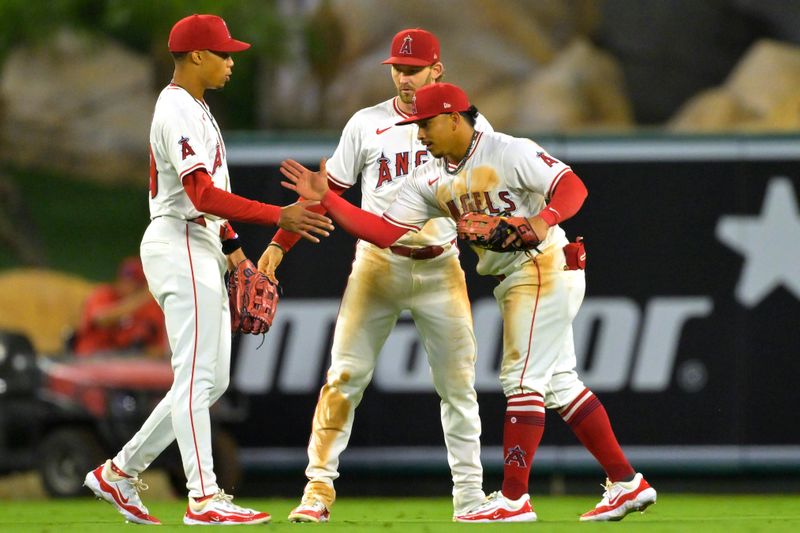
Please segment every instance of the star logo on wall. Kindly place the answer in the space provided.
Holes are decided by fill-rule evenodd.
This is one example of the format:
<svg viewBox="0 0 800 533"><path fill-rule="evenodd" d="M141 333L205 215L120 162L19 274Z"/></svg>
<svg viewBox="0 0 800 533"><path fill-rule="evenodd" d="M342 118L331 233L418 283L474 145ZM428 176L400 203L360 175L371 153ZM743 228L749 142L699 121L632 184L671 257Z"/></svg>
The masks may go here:
<svg viewBox="0 0 800 533"><path fill-rule="evenodd" d="M800 300L800 210L798 206L797 194L790 179L783 177L774 177L768 183L760 214L756 216L730 215L721 217L716 228L716 236L721 242L746 258L735 291L736 298L743 305L752 309L775 289L782 286Z"/></svg>

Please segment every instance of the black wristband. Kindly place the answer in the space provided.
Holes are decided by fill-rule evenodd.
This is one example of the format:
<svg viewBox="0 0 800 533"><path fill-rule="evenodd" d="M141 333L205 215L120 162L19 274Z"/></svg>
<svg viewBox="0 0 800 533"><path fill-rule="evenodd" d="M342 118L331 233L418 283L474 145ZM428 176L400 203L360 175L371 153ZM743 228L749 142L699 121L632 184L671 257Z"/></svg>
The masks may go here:
<svg viewBox="0 0 800 533"><path fill-rule="evenodd" d="M222 241L222 250L225 255L229 255L241 247L241 243L238 237L237 238L229 239Z"/></svg>

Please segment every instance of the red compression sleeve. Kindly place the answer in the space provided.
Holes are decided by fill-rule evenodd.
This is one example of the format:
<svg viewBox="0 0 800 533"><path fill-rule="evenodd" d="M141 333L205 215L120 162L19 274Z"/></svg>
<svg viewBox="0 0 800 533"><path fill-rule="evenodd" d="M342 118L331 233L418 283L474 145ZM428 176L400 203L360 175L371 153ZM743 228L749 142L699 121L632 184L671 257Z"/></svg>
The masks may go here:
<svg viewBox="0 0 800 533"><path fill-rule="evenodd" d="M550 226L554 225L570 218L578 212L587 196L588 192L582 180L572 171L567 171L556 184L549 203L538 215Z"/></svg>
<svg viewBox="0 0 800 533"><path fill-rule="evenodd" d="M301 235L297 233L282 229L279 229L272 238L272 241L279 245L284 251L284 253L288 252L300 239ZM328 184L331 191L340 196L347 189L329 180ZM325 214L326 210L321 204L307 208L310 211L321 214Z"/></svg>
<svg viewBox="0 0 800 533"><path fill-rule="evenodd" d="M247 199L215 187L210 177L204 169L198 169L184 177L182 182L184 189L195 207L199 211L231 220L266 225L277 225L280 218L280 207Z"/></svg>
<svg viewBox="0 0 800 533"><path fill-rule="evenodd" d="M343 228L349 233L354 236L372 243L381 248L387 248L408 231L406 228L401 228L374 214L363 210L351 204L347 200L330 191L323 198L321 204L327 210L329 215Z"/></svg>

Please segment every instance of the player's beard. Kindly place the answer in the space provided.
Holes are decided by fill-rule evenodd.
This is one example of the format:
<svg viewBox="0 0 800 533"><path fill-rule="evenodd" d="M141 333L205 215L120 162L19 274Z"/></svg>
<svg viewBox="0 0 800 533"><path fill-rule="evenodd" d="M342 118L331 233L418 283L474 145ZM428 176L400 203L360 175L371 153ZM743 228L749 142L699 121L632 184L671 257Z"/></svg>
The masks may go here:
<svg viewBox="0 0 800 533"><path fill-rule="evenodd" d="M430 72L422 84L418 87L414 89L413 93L409 94L404 94L400 87L398 90L398 96L403 103L408 104L412 104L414 96L419 87L425 86L433 82L433 78Z"/></svg>

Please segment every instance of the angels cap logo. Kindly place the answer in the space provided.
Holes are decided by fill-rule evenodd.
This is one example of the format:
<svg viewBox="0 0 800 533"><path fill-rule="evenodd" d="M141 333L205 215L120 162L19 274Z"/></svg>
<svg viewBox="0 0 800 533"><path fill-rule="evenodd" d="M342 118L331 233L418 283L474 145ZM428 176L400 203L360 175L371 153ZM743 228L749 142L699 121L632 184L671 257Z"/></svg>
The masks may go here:
<svg viewBox="0 0 800 533"><path fill-rule="evenodd" d="M410 55L414 55L411 48L412 38L410 35L406 35L402 45L398 52L399 54Z"/></svg>

